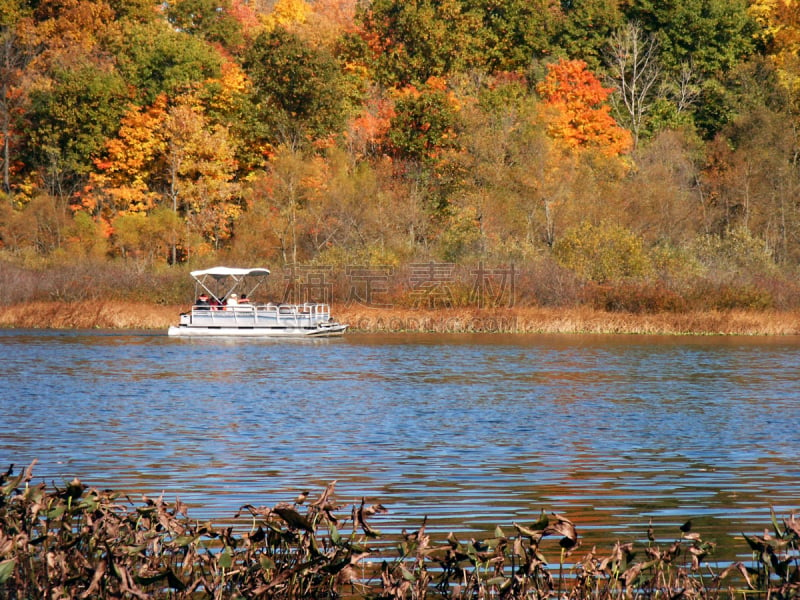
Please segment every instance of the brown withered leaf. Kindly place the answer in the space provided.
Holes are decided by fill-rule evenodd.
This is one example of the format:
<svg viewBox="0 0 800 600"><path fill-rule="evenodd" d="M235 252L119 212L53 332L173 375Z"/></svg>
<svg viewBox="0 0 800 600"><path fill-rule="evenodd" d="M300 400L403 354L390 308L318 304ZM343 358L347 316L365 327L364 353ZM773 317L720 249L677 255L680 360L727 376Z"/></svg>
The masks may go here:
<svg viewBox="0 0 800 600"><path fill-rule="evenodd" d="M755 588L751 579L749 571L743 563L739 562L735 565L744 578L747 584L750 589L755 589Z"/></svg>
<svg viewBox="0 0 800 600"><path fill-rule="evenodd" d="M302 515L292 508L288 506L284 506L278 505L272 509L272 512L280 516L291 528L300 529L310 532L314 531L312 524Z"/></svg>
<svg viewBox="0 0 800 600"><path fill-rule="evenodd" d="M5 481L13 474L14 467L14 463L11 463L8 468L6 472L4 474L0 473L0 486L4 485Z"/></svg>
<svg viewBox="0 0 800 600"><path fill-rule="evenodd" d="M319 507L323 507L329 503L329 498L333 495L337 480L332 480L328 485L319 498L312 503L312 506Z"/></svg>
<svg viewBox="0 0 800 600"><path fill-rule="evenodd" d="M365 521L370 514L375 514L374 512L370 513L368 511L373 507L365 507L365 500L363 497L360 505L357 509L354 505L352 513L353 523L354 528L361 528L365 535L369 537L377 537L380 535L380 531L374 529ZM376 507L380 505L372 505Z"/></svg>
<svg viewBox="0 0 800 600"><path fill-rule="evenodd" d="M794 514L791 514L790 517L784 520L785 526L790 530L797 536L800 538L800 522L796 519Z"/></svg>
<svg viewBox="0 0 800 600"><path fill-rule="evenodd" d="M690 547L689 550L692 556L692 570L695 571L699 569L701 561L706 557L708 553L705 549L694 547Z"/></svg>
<svg viewBox="0 0 800 600"><path fill-rule="evenodd" d="M627 586L631 586L639 576L641 572L642 568L642 564L635 564L624 572L621 577Z"/></svg>
<svg viewBox="0 0 800 600"><path fill-rule="evenodd" d="M262 541L266 538L266 533L260 525L257 530L249 535L248 538L251 543L258 543Z"/></svg>
<svg viewBox="0 0 800 600"><path fill-rule="evenodd" d="M664 559L669 562L670 562L680 554L681 546L681 542L677 539L664 554Z"/></svg>
<svg viewBox="0 0 800 600"><path fill-rule="evenodd" d="M86 590L80 597L82 599L88 598L94 594L99 590L101 582L106 572L107 567L107 563L105 560L101 560L96 567L93 577L89 586Z"/></svg>
<svg viewBox="0 0 800 600"><path fill-rule="evenodd" d="M743 533L742 532L743 537L753 551L760 552L765 552L768 546L768 544L765 537L755 536L749 536Z"/></svg>
<svg viewBox="0 0 800 600"><path fill-rule="evenodd" d="M364 516L372 516L376 514L385 514L389 512L387 508L386 508L381 504L373 504L368 507L364 508ZM363 498L362 501L363 504Z"/></svg>
<svg viewBox="0 0 800 600"><path fill-rule="evenodd" d="M537 529L524 526L519 524L515 522L512 522L512 526L516 529L519 534L533 539L536 541L540 540L543 534L544 529Z"/></svg>
<svg viewBox="0 0 800 600"><path fill-rule="evenodd" d="M28 483L33 480L33 469L39 459L34 459L28 466L25 470L23 477L25 482Z"/></svg>
<svg viewBox="0 0 800 600"><path fill-rule="evenodd" d="M250 504L246 504L241 506L234 515L234 518L239 518L244 510L246 510L253 516L257 516L262 515L263 508L262 510Z"/></svg>
<svg viewBox="0 0 800 600"><path fill-rule="evenodd" d="M550 522L543 532L543 535L553 534L562 536L560 543L561 546L567 549L574 547L577 543L578 537L577 531L573 523L568 519L553 512Z"/></svg>

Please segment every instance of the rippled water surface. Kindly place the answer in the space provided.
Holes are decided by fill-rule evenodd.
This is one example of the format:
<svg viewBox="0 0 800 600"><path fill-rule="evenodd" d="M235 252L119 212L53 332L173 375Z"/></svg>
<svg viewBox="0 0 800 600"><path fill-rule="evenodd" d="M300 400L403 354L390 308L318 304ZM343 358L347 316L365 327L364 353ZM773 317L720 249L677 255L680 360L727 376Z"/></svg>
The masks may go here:
<svg viewBox="0 0 800 600"><path fill-rule="evenodd" d="M0 461L23 466L38 458L35 479L59 484L76 476L94 486L180 498L191 505L190 517L224 521L243 504L267 505L292 500L299 490L311 490L312 496L334 479L339 503L382 502L391 512L372 523L385 532L418 526L427 514L430 531L476 538L501 526L535 521L541 509L562 513L574 520L586 546L641 538L651 518L661 540L670 541L686 519L693 518L694 530L719 542L719 559L728 560L744 550L735 536L768 526L770 506L781 516L800 507L800 338L581 336L515 336L351 335L335 341L175 340L159 333L49 332L1 331Z"/></svg>

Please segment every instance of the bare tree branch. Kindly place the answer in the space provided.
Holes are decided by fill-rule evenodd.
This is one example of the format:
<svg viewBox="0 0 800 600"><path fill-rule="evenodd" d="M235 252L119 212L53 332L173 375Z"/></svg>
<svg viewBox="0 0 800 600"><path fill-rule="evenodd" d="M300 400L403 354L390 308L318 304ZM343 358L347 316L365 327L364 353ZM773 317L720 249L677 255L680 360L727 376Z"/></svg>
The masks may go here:
<svg viewBox="0 0 800 600"><path fill-rule="evenodd" d="M633 135L635 145L638 141L645 117L652 105L655 85L661 77L661 68L657 60L658 42L652 35L645 37L641 27L636 23L629 23L612 35L606 57L611 72L612 82L618 94L612 96L619 118L628 123Z"/></svg>

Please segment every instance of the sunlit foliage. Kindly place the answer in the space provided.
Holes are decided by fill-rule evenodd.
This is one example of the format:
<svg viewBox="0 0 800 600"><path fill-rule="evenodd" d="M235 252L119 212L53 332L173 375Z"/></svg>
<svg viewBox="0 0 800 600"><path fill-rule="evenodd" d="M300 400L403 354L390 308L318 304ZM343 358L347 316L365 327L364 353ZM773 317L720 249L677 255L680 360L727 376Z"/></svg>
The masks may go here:
<svg viewBox="0 0 800 600"><path fill-rule="evenodd" d="M611 108L606 102L612 90L603 87L595 75L588 70L585 62L579 60L563 61L549 65L547 77L537 86L537 90L544 100L544 111L550 135L566 144L569 148L578 149L590 147L599 149L608 156L616 156L629 150L633 144L630 132L619 126L611 115Z"/></svg>
<svg viewBox="0 0 800 600"><path fill-rule="evenodd" d="M84 256L156 265L223 259L298 262L363 260L410 261L542 261L550 277L587 277L584 264L553 253L596 232L583 224L615 223L641 241L641 255L654 257L654 270L628 268L624 273L681 281L681 295L696 281L733 264L716 261L702 273L698 239L724 242L741 230L764 247L768 260L753 267L767 277L793 278L792 267L800 258L800 181L798 177L800 94L797 2L786 0L603 1L357 0L167 0L9 0L0 6L0 253L9 260L46 262ZM626 237L606 232L615 243Z"/></svg>

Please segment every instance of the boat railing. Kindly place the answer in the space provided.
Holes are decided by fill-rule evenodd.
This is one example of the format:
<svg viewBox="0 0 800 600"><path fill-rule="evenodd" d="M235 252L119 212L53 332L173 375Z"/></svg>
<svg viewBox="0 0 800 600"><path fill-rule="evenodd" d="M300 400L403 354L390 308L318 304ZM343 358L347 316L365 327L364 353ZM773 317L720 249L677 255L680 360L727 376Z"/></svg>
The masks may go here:
<svg viewBox="0 0 800 600"><path fill-rule="evenodd" d="M322 303L286 304L268 304L243 304L218 306L200 305L194 305L191 311L193 320L215 324L231 324L235 326L249 325L261 321L269 321L281 324L303 324L324 322L330 319L330 305Z"/></svg>

